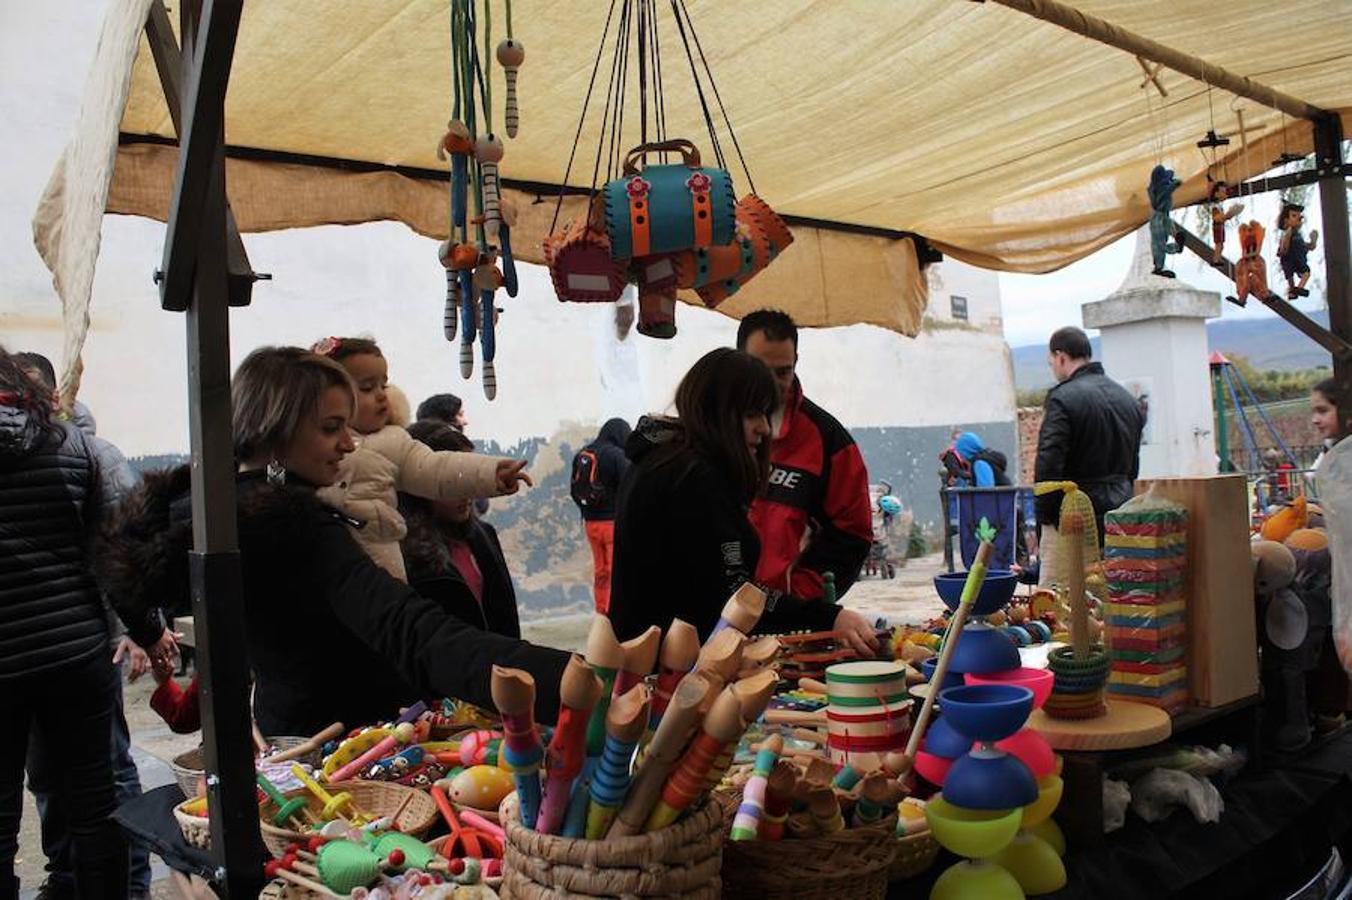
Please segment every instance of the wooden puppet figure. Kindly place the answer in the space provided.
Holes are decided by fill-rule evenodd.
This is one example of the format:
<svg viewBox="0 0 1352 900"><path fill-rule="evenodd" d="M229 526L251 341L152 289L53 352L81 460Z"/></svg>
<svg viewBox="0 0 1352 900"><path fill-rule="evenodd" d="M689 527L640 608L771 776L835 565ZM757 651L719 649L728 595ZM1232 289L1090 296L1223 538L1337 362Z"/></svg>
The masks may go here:
<svg viewBox="0 0 1352 900"><path fill-rule="evenodd" d="M1278 219L1278 228L1280 235L1277 255L1288 284L1287 297L1292 300L1310 295L1306 287L1311 274L1308 262L1308 253L1317 247L1319 235L1317 231L1312 231L1310 241L1306 241L1301 231L1304 221L1304 206L1292 203L1284 203Z"/></svg>
<svg viewBox="0 0 1352 900"><path fill-rule="evenodd" d="M517 137L519 121L519 111L517 89L517 81L518 71L525 58L525 52L522 43L510 37L496 47L496 57L504 72L507 90L505 108L505 126L507 135L512 138Z"/></svg>
<svg viewBox="0 0 1352 900"><path fill-rule="evenodd" d="M475 153L475 144L470 138L467 126L459 120L450 120L437 148L438 159L444 160L449 157L452 163L452 222L455 228L463 229L466 225L467 198L468 158Z"/></svg>
<svg viewBox="0 0 1352 900"><path fill-rule="evenodd" d="M1183 234L1174 225L1170 217L1173 193L1181 184L1173 172L1162 165L1156 165L1151 173L1148 189L1148 196L1152 211L1149 221L1150 241L1155 275L1171 278L1176 277L1173 272L1165 268L1166 255L1182 252L1183 246ZM1176 246L1169 246L1170 237L1176 240Z"/></svg>
<svg viewBox="0 0 1352 900"><path fill-rule="evenodd" d="M1271 295L1266 278L1266 266L1262 254L1262 246L1265 233L1263 227L1254 220L1239 226L1238 232L1241 251L1241 257L1235 267L1235 279L1238 305L1244 306L1247 295L1251 294L1261 300L1267 300Z"/></svg>
<svg viewBox="0 0 1352 900"><path fill-rule="evenodd" d="M1229 196L1229 186L1224 180L1212 182L1208 199L1208 211L1212 226L1213 252L1213 264L1219 264L1223 257L1226 223L1240 214L1244 208L1243 203L1235 203L1228 208L1224 208L1224 202Z"/></svg>
<svg viewBox="0 0 1352 900"><path fill-rule="evenodd" d="M482 185L483 202L484 230L488 240L496 245L498 241L501 222L498 164L504 156L503 143L494 135L490 134L478 139L475 143L475 156L478 161Z"/></svg>

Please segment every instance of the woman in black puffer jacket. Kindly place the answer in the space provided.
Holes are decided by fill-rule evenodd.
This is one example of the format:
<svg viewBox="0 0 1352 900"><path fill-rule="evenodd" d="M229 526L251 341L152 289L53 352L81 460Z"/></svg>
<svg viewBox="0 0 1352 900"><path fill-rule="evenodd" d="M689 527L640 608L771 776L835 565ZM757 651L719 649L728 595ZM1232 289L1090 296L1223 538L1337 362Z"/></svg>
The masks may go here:
<svg viewBox="0 0 1352 900"><path fill-rule="evenodd" d="M376 566L351 536L346 517L319 501L315 489L337 481L342 460L355 447L347 427L356 401L347 371L331 360L291 346L255 349L238 368L232 385L235 452L240 464L236 487L246 640L245 648L254 677L254 718L265 735L310 735L337 720L352 726L388 719L415 699L453 696L491 707L490 680L493 663L526 669L537 679L537 719L552 723L558 711L558 686L569 654L483 631L426 599ZM144 644L163 628L161 607L187 603L191 516L188 469L149 474L120 510L100 559L103 585L134 640Z"/></svg>
<svg viewBox="0 0 1352 900"><path fill-rule="evenodd" d="M0 731L5 737L0 742L0 900L18 897L18 883L14 870L22 805L24 766L28 739L36 737L59 759L49 761L63 776L56 784L56 796L68 816L77 889L81 898L126 898L129 856L120 832L109 817L116 806L110 749L118 677L108 654L108 623L89 565L89 544L98 523L100 488L96 459L80 430L54 422L46 391L30 381L8 353L0 348Z"/></svg>

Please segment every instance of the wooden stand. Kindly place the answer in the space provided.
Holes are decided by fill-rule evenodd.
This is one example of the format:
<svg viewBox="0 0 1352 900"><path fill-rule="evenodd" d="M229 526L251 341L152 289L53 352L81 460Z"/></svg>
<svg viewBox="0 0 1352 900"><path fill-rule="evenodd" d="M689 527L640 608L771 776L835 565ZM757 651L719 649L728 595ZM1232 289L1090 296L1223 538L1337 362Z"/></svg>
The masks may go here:
<svg viewBox="0 0 1352 900"><path fill-rule="evenodd" d="M1027 725L1042 735L1055 750L1098 751L1132 749L1151 745L1168 739L1173 731L1169 714L1154 706L1109 698L1105 700L1108 712L1105 716L1081 720L1051 718L1042 710L1033 711Z"/></svg>

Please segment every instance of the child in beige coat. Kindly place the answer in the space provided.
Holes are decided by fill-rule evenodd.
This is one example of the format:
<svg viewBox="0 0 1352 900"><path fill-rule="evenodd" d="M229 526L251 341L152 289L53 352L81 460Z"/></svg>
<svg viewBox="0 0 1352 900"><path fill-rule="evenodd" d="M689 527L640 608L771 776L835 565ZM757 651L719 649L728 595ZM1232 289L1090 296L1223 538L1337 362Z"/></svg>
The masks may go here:
<svg viewBox="0 0 1352 900"><path fill-rule="evenodd" d="M348 371L354 381L357 409L352 421L356 451L345 457L338 481L318 492L322 500L365 524L352 532L371 558L394 577L406 580L400 545L408 530L398 510L398 491L431 500L457 500L514 494L521 483L532 484L523 461L461 453L432 451L392 421L396 411L387 390L387 363L374 341L362 338L328 338L317 343L312 350L337 361ZM407 402L400 417L407 418Z"/></svg>

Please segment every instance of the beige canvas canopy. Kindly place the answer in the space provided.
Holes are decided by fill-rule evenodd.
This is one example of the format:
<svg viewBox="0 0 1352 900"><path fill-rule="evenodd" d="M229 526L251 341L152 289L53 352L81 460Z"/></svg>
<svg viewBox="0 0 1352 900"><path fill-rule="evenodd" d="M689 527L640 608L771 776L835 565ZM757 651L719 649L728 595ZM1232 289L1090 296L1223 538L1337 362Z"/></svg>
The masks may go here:
<svg viewBox="0 0 1352 900"><path fill-rule="evenodd" d="M1311 151L1310 124L1165 68L1152 85L1136 56L995 3L960 0L692 2L690 13L759 194L781 213L818 222L795 224L796 245L723 308L733 316L769 300L811 326L870 322L910 335L919 330L927 298L912 233L959 260L1007 271L1048 272L1083 257L1139 226L1150 214L1144 191L1151 168L1161 160L1186 181L1175 202L1197 201L1204 192L1207 161L1195 144L1210 127L1233 138L1221 172L1232 181L1258 175L1278 153ZM447 0L269 0L245 3L226 105L228 197L244 232L393 218L430 237L446 234L447 185L425 176L446 166L434 154L451 105ZM111 5L76 138L59 164L34 225L38 246L52 269L67 312L67 360L77 360L85 328L102 211L166 218L177 153L174 128L142 29L151 0L128 0ZM1175 0L1149 3L1076 0L1074 8L1324 109L1352 109L1352 5L1324 0ZM503 178L549 185L561 182L610 3L535 3L517 0L512 28L528 53L520 74L521 130L506 146ZM708 138L670 9L660 4L668 130L707 148ZM519 258L538 262L554 204L542 189L515 197L523 216L513 240ZM601 117L595 96L570 184L588 187ZM502 72L493 66L494 121L501 122ZM493 43L505 35L501 3L493 2ZM638 121L636 91L630 91L629 123ZM739 193L750 188L730 164Z"/></svg>

